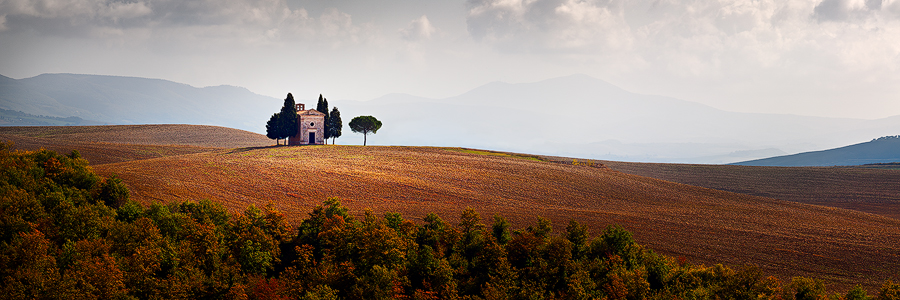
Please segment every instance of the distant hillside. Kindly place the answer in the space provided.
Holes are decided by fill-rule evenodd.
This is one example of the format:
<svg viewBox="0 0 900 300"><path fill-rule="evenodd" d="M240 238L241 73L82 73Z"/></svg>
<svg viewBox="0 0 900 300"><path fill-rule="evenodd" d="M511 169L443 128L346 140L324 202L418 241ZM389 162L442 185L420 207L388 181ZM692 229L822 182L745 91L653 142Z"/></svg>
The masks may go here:
<svg viewBox="0 0 900 300"><path fill-rule="evenodd" d="M856 144L839 148L820 151L816 151L749 161L734 163L734 165L759 166L845 166L896 162L900 162L900 136L885 136L868 142Z"/></svg>
<svg viewBox="0 0 900 300"><path fill-rule="evenodd" d="M43 74L35 77L18 80L0 76L0 109L19 111L29 114L64 118L75 117L112 124L189 124L223 126L264 133L265 120L281 106L281 100L252 93L248 89L231 86L221 86L198 88L183 84L164 80L130 77L68 74Z"/></svg>
<svg viewBox="0 0 900 300"><path fill-rule="evenodd" d="M0 109L0 126L28 126L39 125L62 126L95 125L102 125L104 122L85 120L79 117L68 117L64 118L39 115L34 115L18 111L4 109Z"/></svg>

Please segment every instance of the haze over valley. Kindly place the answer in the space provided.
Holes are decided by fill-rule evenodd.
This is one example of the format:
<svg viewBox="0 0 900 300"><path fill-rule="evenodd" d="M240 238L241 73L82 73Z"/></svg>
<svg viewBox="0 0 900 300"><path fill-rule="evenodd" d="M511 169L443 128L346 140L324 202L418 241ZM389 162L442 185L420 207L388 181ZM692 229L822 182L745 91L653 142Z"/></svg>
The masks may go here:
<svg viewBox="0 0 900 300"><path fill-rule="evenodd" d="M374 115L388 124L370 142L375 145L455 146L539 154L626 161L700 163L730 163L844 146L900 132L900 116L873 120L799 116L795 115L728 112L697 103L669 97L635 94L588 75L573 75L535 82L514 84L499 82L489 83L457 96L440 99L433 99L404 94L391 94L365 101L328 99L331 106L339 108L345 116ZM259 95L241 87L221 86L199 88L164 80L127 77L67 74L45 74L40 76L18 80L1 77L0 108L47 116L73 117L113 124L195 124L224 126L260 133L265 133L265 120L281 106L281 99ZM362 144L362 136L347 132L338 140L338 144ZM296 95L299 103L313 104L318 95Z"/></svg>

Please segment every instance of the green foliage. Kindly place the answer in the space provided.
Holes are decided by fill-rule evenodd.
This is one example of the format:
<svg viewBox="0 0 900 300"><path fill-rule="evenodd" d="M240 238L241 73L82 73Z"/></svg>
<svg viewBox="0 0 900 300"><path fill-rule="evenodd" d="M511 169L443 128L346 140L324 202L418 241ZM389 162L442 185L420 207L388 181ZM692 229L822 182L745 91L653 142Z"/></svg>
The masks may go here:
<svg viewBox="0 0 900 300"><path fill-rule="evenodd" d="M852 289L847 292L843 299L846 300L868 300L873 299L867 295L867 291L860 286L858 285Z"/></svg>
<svg viewBox="0 0 900 300"><path fill-rule="evenodd" d="M786 291L785 298L789 299L804 300L813 300L826 299L827 297L824 282L818 279L802 277L793 278L789 287Z"/></svg>
<svg viewBox="0 0 900 300"><path fill-rule="evenodd" d="M372 116L357 116L352 119L348 125L354 133L355 132L364 134L364 146L366 143L366 138L369 133L375 134L382 126L382 122L378 120Z"/></svg>
<svg viewBox="0 0 900 300"><path fill-rule="evenodd" d="M508 243L511 239L509 228L510 225L503 216L495 215L494 220L492 227L492 232L493 236L499 244L504 245Z"/></svg>
<svg viewBox="0 0 900 300"><path fill-rule="evenodd" d="M632 234L619 225L609 225L600 237L592 242L590 248L590 254L594 257L599 257L611 255L616 255L628 261L630 261L634 259L636 243L632 238Z"/></svg>
<svg viewBox="0 0 900 300"><path fill-rule="evenodd" d="M566 228L566 232L565 237L570 241L572 245L573 250L572 256L577 259L580 259L583 255L586 249L589 236L588 235L587 228L583 225L579 224L576 220L571 220Z"/></svg>
<svg viewBox="0 0 900 300"><path fill-rule="evenodd" d="M59 298L186 299L200 298L271 299L752 299L827 299L824 281L799 276L785 285L755 267L693 266L656 253L637 244L631 234L621 226L609 226L593 240L584 226L571 220L563 233L554 234L550 221L542 218L511 235L508 221L496 215L489 229L475 210L464 209L456 226L443 221L437 214L427 214L419 226L394 212L378 217L368 211L355 216L334 197L313 208L295 231L271 203L262 209L252 205L240 213L230 214L221 204L208 201L142 205L127 199L127 190L120 179L96 177L77 152L64 156L48 151L10 152L8 144L0 144L0 294L11 299ZM835 298L900 300L900 285L886 281L876 297L869 297L860 285Z"/></svg>
<svg viewBox="0 0 900 300"><path fill-rule="evenodd" d="M127 202L129 198L129 191L123 182L115 174L101 182L98 199L108 206L114 208L118 208Z"/></svg>

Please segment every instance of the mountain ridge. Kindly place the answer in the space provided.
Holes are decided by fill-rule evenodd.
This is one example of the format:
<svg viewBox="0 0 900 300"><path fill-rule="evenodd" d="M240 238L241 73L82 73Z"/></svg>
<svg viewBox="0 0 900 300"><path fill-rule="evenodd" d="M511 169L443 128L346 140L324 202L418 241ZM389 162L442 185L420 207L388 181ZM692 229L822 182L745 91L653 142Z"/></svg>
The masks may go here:
<svg viewBox="0 0 900 300"><path fill-rule="evenodd" d="M884 136L872 140L868 142L860 143L831 149L801 153L733 163L733 165L756 166L783 166L788 167L811 166L847 166L884 163L900 162L900 136Z"/></svg>
<svg viewBox="0 0 900 300"><path fill-rule="evenodd" d="M72 116L115 124L146 124L179 123L202 125L217 125L259 132L264 130L264 119L279 107L281 102L275 98L254 94L246 88L226 85L198 87L162 79L122 76L57 73L40 75L18 80L3 80L4 88L0 90L0 108L21 111L33 114L66 117Z"/></svg>

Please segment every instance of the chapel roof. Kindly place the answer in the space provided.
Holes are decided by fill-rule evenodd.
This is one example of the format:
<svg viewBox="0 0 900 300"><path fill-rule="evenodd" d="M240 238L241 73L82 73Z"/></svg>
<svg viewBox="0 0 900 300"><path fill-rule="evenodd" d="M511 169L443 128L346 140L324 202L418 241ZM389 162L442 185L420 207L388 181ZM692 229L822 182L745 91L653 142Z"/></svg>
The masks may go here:
<svg viewBox="0 0 900 300"><path fill-rule="evenodd" d="M310 110L298 111L297 114L300 115L320 115L324 116L325 114L314 109L308 109Z"/></svg>

